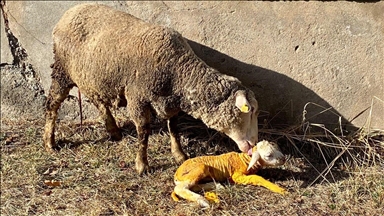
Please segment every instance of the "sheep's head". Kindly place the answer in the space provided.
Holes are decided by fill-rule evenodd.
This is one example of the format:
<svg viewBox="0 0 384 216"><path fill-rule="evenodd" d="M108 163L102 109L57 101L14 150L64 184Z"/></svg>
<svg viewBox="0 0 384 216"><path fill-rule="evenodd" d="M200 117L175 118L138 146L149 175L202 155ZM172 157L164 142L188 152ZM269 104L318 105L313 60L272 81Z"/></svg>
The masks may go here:
<svg viewBox="0 0 384 216"><path fill-rule="evenodd" d="M230 127L222 131L227 135L233 140L235 141L241 151L250 155L252 150L252 147L255 146L258 140L258 119L259 109L257 101L254 96L253 92L246 90L239 90L235 93L233 102L234 108L234 115L236 115L236 118L234 118L234 122L231 122Z"/></svg>
<svg viewBox="0 0 384 216"><path fill-rule="evenodd" d="M254 166L257 162L259 162L261 166L277 166L282 165L285 163L286 159L284 155L280 150L277 144L273 142L269 142L264 140L259 142L258 141L257 145L253 148L252 153L252 157L247 170L248 170Z"/></svg>

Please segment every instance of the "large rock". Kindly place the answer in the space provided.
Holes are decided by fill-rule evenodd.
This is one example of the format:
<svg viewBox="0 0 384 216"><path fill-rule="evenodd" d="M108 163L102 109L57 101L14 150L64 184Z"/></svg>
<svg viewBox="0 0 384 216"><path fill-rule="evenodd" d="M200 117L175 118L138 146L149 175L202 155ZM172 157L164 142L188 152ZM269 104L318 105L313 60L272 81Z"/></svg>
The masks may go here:
<svg viewBox="0 0 384 216"><path fill-rule="evenodd" d="M302 120L303 110L307 119L314 116L310 121L314 123L325 123L332 128L337 127L339 120L345 123L350 122L357 126L364 126L368 120L372 127L384 129L384 86L384 39L384 2L365 4L349 2L184 2L125 2L103 2L147 21L171 27L179 31L186 37L197 54L210 65L225 73L238 77L242 82L256 93L262 110L261 119L272 120L273 125L292 125ZM30 61L38 73L46 94L50 84L50 65L53 59L51 34L53 27L67 9L82 2L7 1L11 28L28 53ZM1 42L1 62L11 62L2 27Z"/></svg>

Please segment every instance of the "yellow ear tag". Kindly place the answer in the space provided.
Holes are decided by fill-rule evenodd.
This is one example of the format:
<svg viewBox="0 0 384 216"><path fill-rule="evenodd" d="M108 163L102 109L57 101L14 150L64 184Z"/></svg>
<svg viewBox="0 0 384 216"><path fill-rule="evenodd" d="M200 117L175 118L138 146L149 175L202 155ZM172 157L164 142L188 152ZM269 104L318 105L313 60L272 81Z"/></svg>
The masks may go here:
<svg viewBox="0 0 384 216"><path fill-rule="evenodd" d="M241 107L240 111L241 109L241 112L246 113L250 112L249 111L249 106L246 104L245 104Z"/></svg>

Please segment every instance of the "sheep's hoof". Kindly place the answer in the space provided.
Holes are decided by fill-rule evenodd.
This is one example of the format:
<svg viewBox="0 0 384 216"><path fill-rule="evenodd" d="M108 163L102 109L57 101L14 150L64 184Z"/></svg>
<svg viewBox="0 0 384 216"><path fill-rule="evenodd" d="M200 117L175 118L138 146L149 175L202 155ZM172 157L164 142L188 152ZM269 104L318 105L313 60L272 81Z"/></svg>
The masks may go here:
<svg viewBox="0 0 384 216"><path fill-rule="evenodd" d="M174 152L173 155L175 160L178 164L182 164L184 161L188 159L188 157L185 153L181 152Z"/></svg>
<svg viewBox="0 0 384 216"><path fill-rule="evenodd" d="M110 134L111 135L111 139L114 141L120 141L122 138L122 133L119 131L117 131Z"/></svg>
<svg viewBox="0 0 384 216"><path fill-rule="evenodd" d="M45 146L46 151L49 153L51 153L51 154L56 152L55 149L49 146Z"/></svg>
<svg viewBox="0 0 384 216"><path fill-rule="evenodd" d="M148 164L138 160L136 160L135 168L139 175L141 175L145 173L148 173L150 170L150 168Z"/></svg>
<svg viewBox="0 0 384 216"><path fill-rule="evenodd" d="M45 145L45 148L48 153L52 154L56 153L60 150L59 147L55 145L56 146L53 146Z"/></svg>
<svg viewBox="0 0 384 216"><path fill-rule="evenodd" d="M57 148L56 145L55 140L54 142L54 138L50 137L52 138L46 138L48 137L44 136L44 144L45 148L48 153L54 153L56 148Z"/></svg>

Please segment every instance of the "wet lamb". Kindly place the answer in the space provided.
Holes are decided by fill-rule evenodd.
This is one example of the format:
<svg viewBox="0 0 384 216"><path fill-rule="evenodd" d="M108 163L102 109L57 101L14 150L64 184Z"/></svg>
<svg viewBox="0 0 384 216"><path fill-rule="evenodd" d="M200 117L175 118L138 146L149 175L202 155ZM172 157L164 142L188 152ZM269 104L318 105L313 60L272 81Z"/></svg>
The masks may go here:
<svg viewBox="0 0 384 216"><path fill-rule="evenodd" d="M150 133L151 113L155 113L160 118L167 120L171 141L171 150L173 155L178 162L182 162L187 158L180 145L176 125L178 112L183 111L197 119L201 120L209 127L226 134L236 142L240 150L244 152L250 151L257 141L258 130L257 125L258 105L253 93L240 84L239 79L219 73L216 69L209 66L195 55L186 41L179 33L172 29L147 23L131 15L100 4L81 4L68 10L59 21L53 31L53 42L54 62L52 66L52 81L46 105L46 121L44 135L45 148L50 151L56 147L54 134L57 111L71 89L76 86L98 109L106 125L106 129L113 139L118 140L123 138L109 109L115 106L126 107L127 114L131 121L135 124L138 136L138 150L136 158L136 170L141 173L148 169L147 150L148 137Z"/></svg>
<svg viewBox="0 0 384 216"><path fill-rule="evenodd" d="M211 182L222 182L230 179L237 184L262 186L274 192L284 195L288 192L284 189L260 176L254 174L260 169L267 166L277 166L285 164L285 157L281 152L276 143L270 142L263 140L254 147L253 146L252 157L245 153L232 152L216 156L203 156L189 159L182 164L177 170L174 176L174 181L176 185L172 193L172 197L175 201L179 200L177 196L179 196L190 201L196 202L203 207L208 207L209 205L207 198L195 193L201 190L212 190L216 185Z"/></svg>

